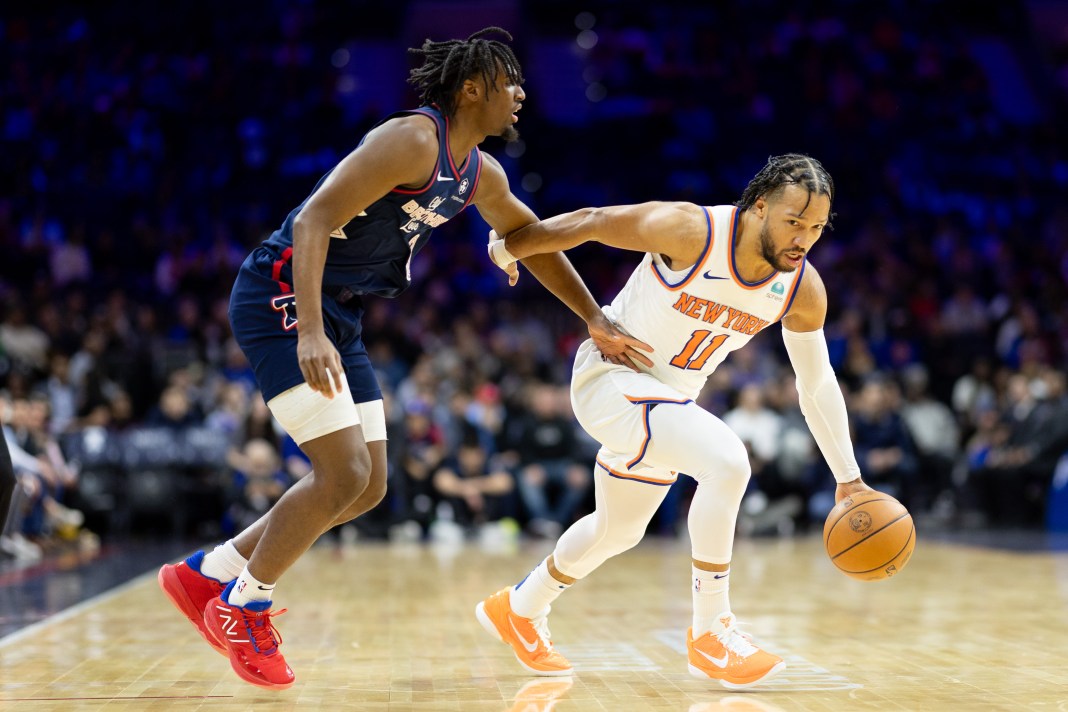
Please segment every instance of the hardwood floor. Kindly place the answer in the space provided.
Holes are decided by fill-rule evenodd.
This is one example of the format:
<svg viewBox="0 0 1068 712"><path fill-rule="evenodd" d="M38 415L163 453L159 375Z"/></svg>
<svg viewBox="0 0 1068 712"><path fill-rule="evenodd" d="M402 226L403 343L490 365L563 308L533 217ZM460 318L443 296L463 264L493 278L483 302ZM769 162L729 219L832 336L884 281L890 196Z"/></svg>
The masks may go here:
<svg viewBox="0 0 1068 712"><path fill-rule="evenodd" d="M835 571L817 538L738 541L732 571L732 607L756 642L787 659L788 669L757 692L733 693L687 674L684 641L690 615L688 544L654 539L607 563L555 603L550 620L555 644L575 665L576 675L561 681L531 678L519 667L508 648L485 633L472 616L473 606L483 597L520 579L552 546L547 543L488 550L477 545L359 544L353 547L316 546L279 584L276 605L291 609L277 620L297 683L289 691L269 692L242 683L171 606L156 586L155 569L114 590L0 640L0 709L27 710L474 710L528 712L583 710L785 711L800 710L1068 710L1068 554L1006 552L924 540L922 532L913 559L902 573L883 583L857 582Z"/></svg>

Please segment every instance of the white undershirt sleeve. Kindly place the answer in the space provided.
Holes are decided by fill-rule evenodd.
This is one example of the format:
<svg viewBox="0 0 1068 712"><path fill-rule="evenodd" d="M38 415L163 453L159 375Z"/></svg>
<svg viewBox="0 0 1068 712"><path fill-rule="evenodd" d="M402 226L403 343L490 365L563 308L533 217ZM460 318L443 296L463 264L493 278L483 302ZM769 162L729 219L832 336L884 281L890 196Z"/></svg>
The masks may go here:
<svg viewBox="0 0 1068 712"><path fill-rule="evenodd" d="M801 410L820 450L824 456L837 482L842 483L854 480L862 476L854 455L849 430L849 425L844 398L831 365L823 329L806 332L794 332L782 327L783 339L793 368L795 372Z"/></svg>

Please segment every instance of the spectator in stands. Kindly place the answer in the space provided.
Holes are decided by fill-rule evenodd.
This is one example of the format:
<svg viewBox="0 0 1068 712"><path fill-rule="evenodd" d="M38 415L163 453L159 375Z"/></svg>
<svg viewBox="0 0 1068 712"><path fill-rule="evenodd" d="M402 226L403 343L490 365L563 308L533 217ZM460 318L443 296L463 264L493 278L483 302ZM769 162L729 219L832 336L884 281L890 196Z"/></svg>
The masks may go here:
<svg viewBox="0 0 1068 712"><path fill-rule="evenodd" d="M431 480L432 476L441 464L446 454L443 437L439 429L430 417L429 408L417 401L410 404L403 421L402 433L392 458L395 465L391 468L395 475L393 481L400 503L396 518L398 522L406 527L404 537L410 539L419 538L427 532L434 515L434 509L437 502L437 494ZM411 528L413 523L417 529Z"/></svg>
<svg viewBox="0 0 1068 712"><path fill-rule="evenodd" d="M786 483L778 470L778 462L781 451L783 419L780 414L765 405L764 388L756 382L743 385L738 393L736 406L724 414L723 421L743 442L748 453L752 476L740 509L738 521L739 532L747 535L776 534L787 535L792 533L804 508L804 499L795 491L792 483Z"/></svg>
<svg viewBox="0 0 1068 712"><path fill-rule="evenodd" d="M439 518L446 520L450 518L470 533L474 533L481 525L515 517L514 482L512 475L504 469L496 468L474 428L469 427L465 431L461 442L454 456L446 458L443 464L433 473L431 481L435 492L445 506L438 509Z"/></svg>
<svg viewBox="0 0 1068 712"><path fill-rule="evenodd" d="M279 453L271 443L262 439L253 439L246 444L235 463L225 529L229 533L242 530L252 524L272 507L293 482L282 468Z"/></svg>
<svg viewBox="0 0 1068 712"><path fill-rule="evenodd" d="M893 408L893 395L890 391L888 382L881 378L873 377L864 383L851 411L854 435L853 441L858 462L866 480L873 488L884 491L900 499L905 506L910 506L918 470L915 448L903 419Z"/></svg>
<svg viewBox="0 0 1068 712"><path fill-rule="evenodd" d="M548 384L534 383L527 389L528 409L509 430L506 442L515 452L519 493L529 516L528 530L537 537L555 538L572 522L592 482L592 474L589 468L579 457L576 435L577 425L572 417L565 415L560 403L559 388Z"/></svg>
<svg viewBox="0 0 1068 712"><path fill-rule="evenodd" d="M175 386L170 386L162 392L158 405L149 414L146 420L146 425L157 427L163 427L177 430L199 424L199 418L194 411L187 394L182 388Z"/></svg>
<svg viewBox="0 0 1068 712"><path fill-rule="evenodd" d="M928 393L928 372L922 365L916 364L905 370L902 376L905 389L905 401L900 412L915 446L917 455L917 483L918 503L921 509L927 509L941 497L944 507L953 507L951 471L960 451L960 435L957 422L952 411L946 404L936 400Z"/></svg>

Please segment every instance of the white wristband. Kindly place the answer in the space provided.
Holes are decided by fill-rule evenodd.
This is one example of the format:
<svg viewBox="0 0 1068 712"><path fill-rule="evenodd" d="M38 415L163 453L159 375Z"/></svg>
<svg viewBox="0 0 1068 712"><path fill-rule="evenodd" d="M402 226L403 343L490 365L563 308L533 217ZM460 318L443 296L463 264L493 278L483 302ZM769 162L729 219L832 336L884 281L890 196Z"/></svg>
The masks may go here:
<svg viewBox="0 0 1068 712"><path fill-rule="evenodd" d="M501 269L505 269L518 261L506 248L504 239L499 239L490 242L488 246L488 253L491 260Z"/></svg>

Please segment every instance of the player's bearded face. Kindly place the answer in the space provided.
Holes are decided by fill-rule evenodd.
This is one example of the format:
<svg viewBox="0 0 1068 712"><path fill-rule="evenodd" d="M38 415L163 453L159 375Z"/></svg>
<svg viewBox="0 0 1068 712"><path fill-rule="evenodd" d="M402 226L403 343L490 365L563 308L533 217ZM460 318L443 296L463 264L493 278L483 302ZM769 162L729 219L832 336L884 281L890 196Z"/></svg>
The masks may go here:
<svg viewBox="0 0 1068 712"><path fill-rule="evenodd" d="M797 268L790 264L784 257L785 253L790 252L798 252L797 248L790 248L783 250L776 250L774 239L772 237L769 222L766 219L761 228L760 236L760 248L763 259L777 271L782 272L792 272Z"/></svg>

